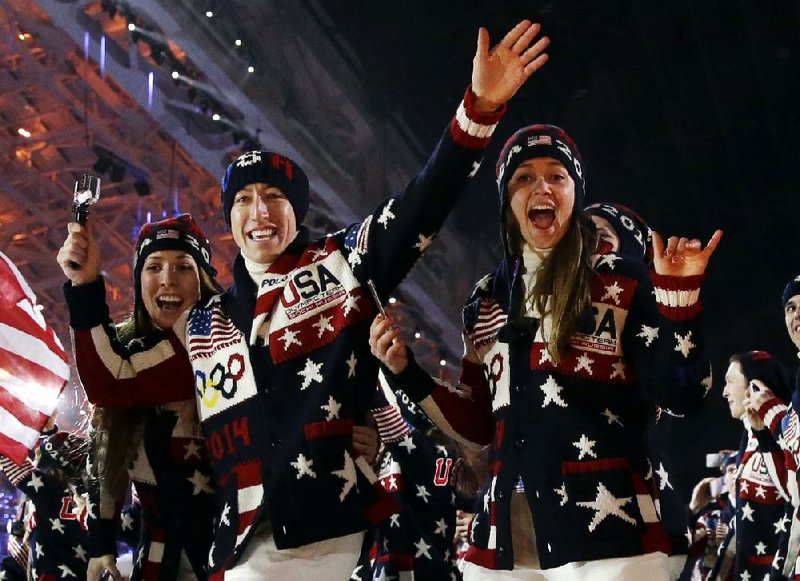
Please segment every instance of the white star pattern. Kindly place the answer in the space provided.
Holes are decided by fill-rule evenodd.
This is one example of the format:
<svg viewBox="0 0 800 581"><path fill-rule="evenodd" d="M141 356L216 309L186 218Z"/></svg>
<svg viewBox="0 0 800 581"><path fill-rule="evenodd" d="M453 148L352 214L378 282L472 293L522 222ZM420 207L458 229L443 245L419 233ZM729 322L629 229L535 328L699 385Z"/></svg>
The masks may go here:
<svg viewBox="0 0 800 581"><path fill-rule="evenodd" d="M423 485L416 485L417 491L416 496L422 498L425 503L428 503L428 499L431 495L428 491L426 487Z"/></svg>
<svg viewBox="0 0 800 581"><path fill-rule="evenodd" d="M740 488L741 492L746 494L749 493L749 482L741 478L740 483Z"/></svg>
<svg viewBox="0 0 800 581"><path fill-rule="evenodd" d="M750 573L746 570L744 570L740 575L740 581L750 581L751 577Z"/></svg>
<svg viewBox="0 0 800 581"><path fill-rule="evenodd" d="M350 578L349 577L349 581L361 581L361 577L360 572L363 566L359 564L353 571Z"/></svg>
<svg viewBox="0 0 800 581"><path fill-rule="evenodd" d="M121 526L122 530L132 530L133 524L133 519L128 512L124 512L121 516Z"/></svg>
<svg viewBox="0 0 800 581"><path fill-rule="evenodd" d="M611 271L615 269L615 261L621 260L621 257L615 254L606 254L601 256L597 262L596 266L598 267L603 265L607 265Z"/></svg>
<svg viewBox="0 0 800 581"><path fill-rule="evenodd" d="M348 378L355 377L357 361L354 351L352 351L350 356L346 363L347 363L348 367Z"/></svg>
<svg viewBox="0 0 800 581"><path fill-rule="evenodd" d="M553 403L561 407L567 407L567 403L561 398L560 393L563 389L563 387L558 385L552 375L550 375L545 382L540 387L544 394L544 400L542 404L543 409L551 403Z"/></svg>
<svg viewBox="0 0 800 581"><path fill-rule="evenodd" d="M776 550L776 553L773 559L772 567L777 570L781 569L779 562L784 559L783 558L780 554L780 550Z"/></svg>
<svg viewBox="0 0 800 581"><path fill-rule="evenodd" d="M185 452L184 459L188 459L192 457L201 458L200 450L201 450L200 446L193 440L191 440L185 444Z"/></svg>
<svg viewBox="0 0 800 581"><path fill-rule="evenodd" d="M44 484L40 477L35 473L33 473L29 482L28 486L32 486L37 493L39 490Z"/></svg>
<svg viewBox="0 0 800 581"><path fill-rule="evenodd" d="M397 482L395 475L390 475L388 479L387 480L388 487L387 491L398 491Z"/></svg>
<svg viewBox="0 0 800 581"><path fill-rule="evenodd" d="M323 378L320 372L323 364L313 362L310 358L306 360L304 369L300 372L298 372L298 375L302 376L304 380L301 386L301 390L305 390L315 381L322 384Z"/></svg>
<svg viewBox="0 0 800 581"><path fill-rule="evenodd" d="M297 335L300 333L296 331L292 331L286 327L284 334L277 339L284 341L284 351L288 350L288 349L293 343L299 346L302 345L301 341L297 339Z"/></svg>
<svg viewBox="0 0 800 581"><path fill-rule="evenodd" d="M323 247L324 248L316 249L311 251L312 255L312 260L317 261L321 258L327 256L328 254L327 250Z"/></svg>
<svg viewBox="0 0 800 581"><path fill-rule="evenodd" d="M553 364L554 363L549 353L545 347L543 347L540 352L540 357L539 362L540 366L546 362Z"/></svg>
<svg viewBox="0 0 800 581"><path fill-rule="evenodd" d="M430 552L429 552L432 546L427 544L424 538L420 538L419 542L413 544L417 550L414 558L421 558L419 557L424 556L429 559L432 559Z"/></svg>
<svg viewBox="0 0 800 581"><path fill-rule="evenodd" d="M573 443L574 446L578 448L579 452L578 460L582 460L584 456L588 455L593 458L598 458L592 447L596 444L596 441L588 439L588 437L584 434L582 434L579 440Z"/></svg>
<svg viewBox="0 0 800 581"><path fill-rule="evenodd" d="M87 556L87 551L79 544L78 546L74 547L73 548L75 558L85 562L87 561L86 554Z"/></svg>
<svg viewBox="0 0 800 581"><path fill-rule="evenodd" d="M668 486L671 490L675 490L669 481L669 475L664 467L662 462L659 463L659 468L655 471L659 478L659 490L665 490Z"/></svg>
<svg viewBox="0 0 800 581"><path fill-rule="evenodd" d="M759 555L765 555L767 546L761 541L759 543L755 545L756 554Z"/></svg>
<svg viewBox="0 0 800 581"><path fill-rule="evenodd" d="M409 435L406 435L402 441L398 445L405 448L410 455L412 450L417 449L412 439Z"/></svg>
<svg viewBox="0 0 800 581"><path fill-rule="evenodd" d="M696 345L691 342L692 331L690 329L684 337L678 333L674 333L677 344L674 350L683 353L684 358L688 358L690 352Z"/></svg>
<svg viewBox="0 0 800 581"><path fill-rule="evenodd" d="M44 556L44 552L41 544L39 542L36 546L35 551L37 558L40 558Z"/></svg>
<svg viewBox="0 0 800 581"><path fill-rule="evenodd" d="M355 486L357 474L355 465L350 455L345 450L344 455L344 465L342 469L330 472L334 475L344 480L342 491L340 493L339 497L340 501L344 501L345 498Z"/></svg>
<svg viewBox="0 0 800 581"><path fill-rule="evenodd" d="M640 332L636 336L644 339L645 346L650 347L654 340L658 338L659 328L657 327L651 327L643 324Z"/></svg>
<svg viewBox="0 0 800 581"><path fill-rule="evenodd" d="M396 513L390 516L390 528L396 527L400 528L400 521L399 523L400 514Z"/></svg>
<svg viewBox="0 0 800 581"><path fill-rule="evenodd" d="M625 366L622 360L612 364L612 371L610 375L610 380L616 377L620 377L620 379L624 380L626 379L625 370Z"/></svg>
<svg viewBox="0 0 800 581"><path fill-rule="evenodd" d="M791 521L784 515L779 520L774 523L775 531L776 536L780 532L787 532L786 525Z"/></svg>
<svg viewBox="0 0 800 581"><path fill-rule="evenodd" d="M434 532L434 534L441 534L442 536L446 536L446 530L447 526L446 521L442 518L435 522L436 526L436 528Z"/></svg>
<svg viewBox="0 0 800 581"><path fill-rule="evenodd" d="M754 522L753 516L754 512L748 501L742 508L742 519L751 521L749 522Z"/></svg>
<svg viewBox="0 0 800 581"><path fill-rule="evenodd" d="M67 566L68 565L62 564L58 566L58 568L61 572L61 577L59 578L64 578L73 577L77 578L77 575Z"/></svg>
<svg viewBox="0 0 800 581"><path fill-rule="evenodd" d="M623 292L624 289L618 285L617 281L614 281L613 285L605 286L605 292L600 301L604 300L609 299L613 300L616 305L619 305L620 303L619 295Z"/></svg>
<svg viewBox="0 0 800 581"><path fill-rule="evenodd" d="M231 509L230 504L226 503L223 508L220 518L220 523L225 525L230 526L229 514Z"/></svg>
<svg viewBox="0 0 800 581"><path fill-rule="evenodd" d="M610 425L614 423L618 424L619 426L623 426L619 416L613 413L610 409L607 408L600 414L607 418L608 424Z"/></svg>
<svg viewBox="0 0 800 581"><path fill-rule="evenodd" d="M353 269L361 263L361 257L359 253L355 248L349 254L347 258L348 263Z"/></svg>
<svg viewBox="0 0 800 581"><path fill-rule="evenodd" d="M468 174L468 178L473 178L477 173L480 167L481 163L480 161L477 161L473 162L472 167L469 173Z"/></svg>
<svg viewBox="0 0 800 581"><path fill-rule="evenodd" d="M565 483L562 483L561 487L553 490L560 496L560 506L565 506L568 501L568 495L566 489Z"/></svg>
<svg viewBox="0 0 800 581"><path fill-rule="evenodd" d="M417 248L421 253L425 251L432 243L434 239L434 235L429 236L425 236L422 234L418 234L418 242L414 246L414 248Z"/></svg>
<svg viewBox="0 0 800 581"><path fill-rule="evenodd" d="M585 369L588 374L591 375L593 374L591 366L594 362L588 355L584 353L578 359L574 371L576 373L582 369Z"/></svg>
<svg viewBox="0 0 800 581"><path fill-rule="evenodd" d="M313 469L314 459L307 459L301 452L295 462L289 462L298 472L296 476L298 480L304 476L308 476L312 478L316 478L316 474Z"/></svg>
<svg viewBox="0 0 800 581"><path fill-rule="evenodd" d="M193 495L197 495L203 492L213 494L214 490L210 485L210 478L202 474L199 470L195 470L193 476L187 479L193 484Z"/></svg>
<svg viewBox="0 0 800 581"><path fill-rule="evenodd" d="M388 228L388 224L391 220L395 218L395 215L391 212L391 208L395 200L391 199L383 208L377 222L378 223L384 226L384 230Z"/></svg>
<svg viewBox="0 0 800 581"><path fill-rule="evenodd" d="M321 338L325 331L329 331L333 332L334 328L331 324L332 317L323 315L320 315L318 321L312 325L314 327L318 329L318 338Z"/></svg>
<svg viewBox="0 0 800 581"><path fill-rule="evenodd" d="M57 531L62 534L64 533L64 527L63 523L61 523L59 518L53 518L49 519L51 523L51 528L52 530Z"/></svg>
<svg viewBox="0 0 800 581"><path fill-rule="evenodd" d="M339 414L342 404L338 403L333 397L334 396L329 396L328 403L320 407L327 412L326 421L328 421L339 418Z"/></svg>
<svg viewBox="0 0 800 581"><path fill-rule="evenodd" d="M598 483L597 490L597 495L594 501L576 502L576 505L596 511L592 520L588 526L588 531L593 532L602 521L609 516L614 516L632 525L636 525L636 520L629 516L622 508L632 501L632 497L616 498L602 483Z"/></svg>
<svg viewBox="0 0 800 581"><path fill-rule="evenodd" d="M347 317L351 310L359 311L358 303L360 296L352 294L348 294L343 304L344 316Z"/></svg>

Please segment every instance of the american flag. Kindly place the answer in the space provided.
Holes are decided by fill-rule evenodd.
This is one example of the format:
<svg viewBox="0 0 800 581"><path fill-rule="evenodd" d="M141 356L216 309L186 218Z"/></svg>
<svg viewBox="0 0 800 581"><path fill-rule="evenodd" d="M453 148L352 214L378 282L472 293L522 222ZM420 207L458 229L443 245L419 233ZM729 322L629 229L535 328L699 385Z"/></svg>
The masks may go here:
<svg viewBox="0 0 800 581"><path fill-rule="evenodd" d="M505 323L507 319L507 315L503 312L497 303L493 301L481 300L478 320L475 326L473 342L476 346L493 339L496 333Z"/></svg>
<svg viewBox="0 0 800 581"><path fill-rule="evenodd" d="M35 295L17 268L4 254L0 252L0 452L19 464L24 461L30 449L34 446L43 427L56 408L60 394L66 384L70 372L67 357L63 347L52 328L46 323L36 303Z"/></svg>
<svg viewBox="0 0 800 581"><path fill-rule="evenodd" d="M213 310L198 310L190 316L189 327L190 336L189 348L193 356L209 357L221 343L231 341L239 336L239 331L230 321L215 309Z"/></svg>

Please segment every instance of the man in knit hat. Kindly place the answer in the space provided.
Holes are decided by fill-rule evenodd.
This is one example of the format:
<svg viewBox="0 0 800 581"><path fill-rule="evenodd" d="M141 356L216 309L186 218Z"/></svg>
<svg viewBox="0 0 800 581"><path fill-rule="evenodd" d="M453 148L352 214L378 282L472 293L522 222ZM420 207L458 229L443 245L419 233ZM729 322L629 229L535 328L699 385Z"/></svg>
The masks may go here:
<svg viewBox="0 0 800 581"><path fill-rule="evenodd" d="M376 384L377 365L368 348L369 325L377 310L366 287L372 280L380 297L388 297L430 244L475 172L508 100L546 60L547 37L533 42L541 27L524 20L490 51L488 33L481 28L470 88L425 168L400 194L384 201L366 220L314 241L302 222L309 204L307 177L296 161L276 152L247 151L230 165L222 181L222 208L240 252L233 265L234 287L190 312L185 327L175 325L175 332L188 348L201 419L215 475L220 516L209 558L209 579L259 579L273 576L311 580L351 578L367 527L396 510L363 458L352 454L352 426L363 422Z"/></svg>

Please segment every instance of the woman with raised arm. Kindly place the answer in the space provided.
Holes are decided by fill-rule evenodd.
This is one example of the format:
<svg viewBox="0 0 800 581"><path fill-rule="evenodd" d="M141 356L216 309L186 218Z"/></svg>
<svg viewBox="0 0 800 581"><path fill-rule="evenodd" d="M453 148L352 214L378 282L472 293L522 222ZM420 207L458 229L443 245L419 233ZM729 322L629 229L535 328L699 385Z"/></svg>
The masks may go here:
<svg viewBox="0 0 800 581"><path fill-rule="evenodd" d="M476 445L492 443L490 481L482 509L473 522L464 579L668 580L667 556L671 548L652 497L652 472L641 437L651 401L676 413L700 404L710 378L696 325L701 310L699 292L707 262L722 234L718 231L704 250L699 241L673 237L666 244L654 233L654 272L652 276L641 262L613 254L595 255L596 233L584 211L585 168L576 144L561 128L537 124L519 130L506 143L496 164L505 257L496 270L477 283L463 310L465 352L459 390L437 384L413 362L390 320L379 316L372 325L371 349L391 373L389 377L446 430Z"/></svg>

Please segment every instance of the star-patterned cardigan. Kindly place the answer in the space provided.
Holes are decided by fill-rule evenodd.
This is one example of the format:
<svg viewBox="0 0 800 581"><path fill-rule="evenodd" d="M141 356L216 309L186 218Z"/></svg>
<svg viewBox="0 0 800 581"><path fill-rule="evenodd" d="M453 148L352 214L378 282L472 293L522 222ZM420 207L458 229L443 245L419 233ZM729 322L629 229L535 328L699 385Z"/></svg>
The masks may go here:
<svg viewBox="0 0 800 581"><path fill-rule="evenodd" d="M128 512L120 513L124 498L115 498L101 478L94 478L90 481L89 494L91 510L89 516L90 555L94 557L116 553L117 530L125 536L135 532L134 566L130 581L146 580L151 581L176 579L182 550L186 555L198 580L206 579L208 552L212 541L215 507L211 473L197 417L195 399L152 407L145 411L142 436L134 459L128 471L129 478L134 487L140 511L140 530L132 531L136 524Z"/></svg>
<svg viewBox="0 0 800 581"><path fill-rule="evenodd" d="M776 483L784 496L791 499L792 508L789 512L789 526L776 527L775 533L781 536L779 547L786 555L781 569L784 577L796 581L800 581L800 495L798 481L800 474L797 467L800 460L800 423L797 412L800 407L800 372L798 372L795 390L791 402L791 407L787 407L780 399L774 396L763 403L758 412L767 429L753 432L758 440L758 448L770 462L770 467L774 470Z"/></svg>
<svg viewBox="0 0 800 581"><path fill-rule="evenodd" d="M402 374L390 377L444 429L479 445L492 443L490 483L482 506L473 523L467 560L489 569L513 568L510 503L514 487L521 476L532 512L539 559L544 569L572 562L628 556L657 551L670 552L670 542L660 522L653 496L652 470L642 440L646 417L653 403L680 414L701 404L711 382L709 362L702 357L702 338L697 331L701 277L680 278L651 275L639 263L611 254L593 258L596 271L592 284L590 305L559 364L554 365L535 319L513 319L520 303L519 263L508 260L477 284L463 311L465 348L459 390L435 382L412 360Z"/></svg>
<svg viewBox="0 0 800 581"><path fill-rule="evenodd" d="M28 497L34 506L34 512L28 526L30 531L29 538L32 577L36 581L53 581L57 579L85 579L88 562L88 538L86 528L86 508L76 505L74 498L74 489L68 484L38 469L27 459L23 465L18 465L5 456L0 454L0 469L16 487Z"/></svg>
<svg viewBox="0 0 800 581"><path fill-rule="evenodd" d="M765 447L764 437L769 437L769 433L755 434L748 428L748 437L737 472L736 486L737 496L736 514L734 519L736 548L733 561L733 573L736 579L761 579L771 574L780 572L785 558L786 547L781 547L781 532L786 532L792 519L785 514L791 499L782 491L778 475L783 470L775 465L775 461L782 462L782 455L763 452L758 448ZM779 449L774 442L771 446L773 452Z"/></svg>
<svg viewBox="0 0 800 581"><path fill-rule="evenodd" d="M401 510L379 525L375 532L376 555L372 579L410 578L454 581L461 578L454 559L455 505L457 459L444 446L438 445L422 431L415 429L406 422L395 407L387 406L372 410L385 450L378 476L385 490L398 500Z"/></svg>
<svg viewBox="0 0 800 581"><path fill-rule="evenodd" d="M369 408L377 378L377 365L368 348L369 326L376 312L365 283L372 279L380 296L386 299L429 246L476 170L504 108L488 115L474 110L474 96L470 89L423 170L406 187L402 193L381 203L364 221L317 241L309 241L306 228L301 228L295 240L271 266L256 288L239 255L234 266L234 287L188 315L186 338L201 420L218 491L219 523L210 555L211 578L220 578L224 570L234 566L248 543L254 524L268 514L278 548L288 548L358 532L394 512L394 502L379 501L380 485L362 457L353 459L352 424L361 422ZM120 378L131 386L121 388L120 405L150 404L179 399L178 394L186 394L187 361L178 338L169 334L148 350L120 362L109 355L102 313L70 313L78 370L94 384L85 387L89 400L110 392ZM150 384L154 379L169 386L165 376L180 383L160 392Z"/></svg>

